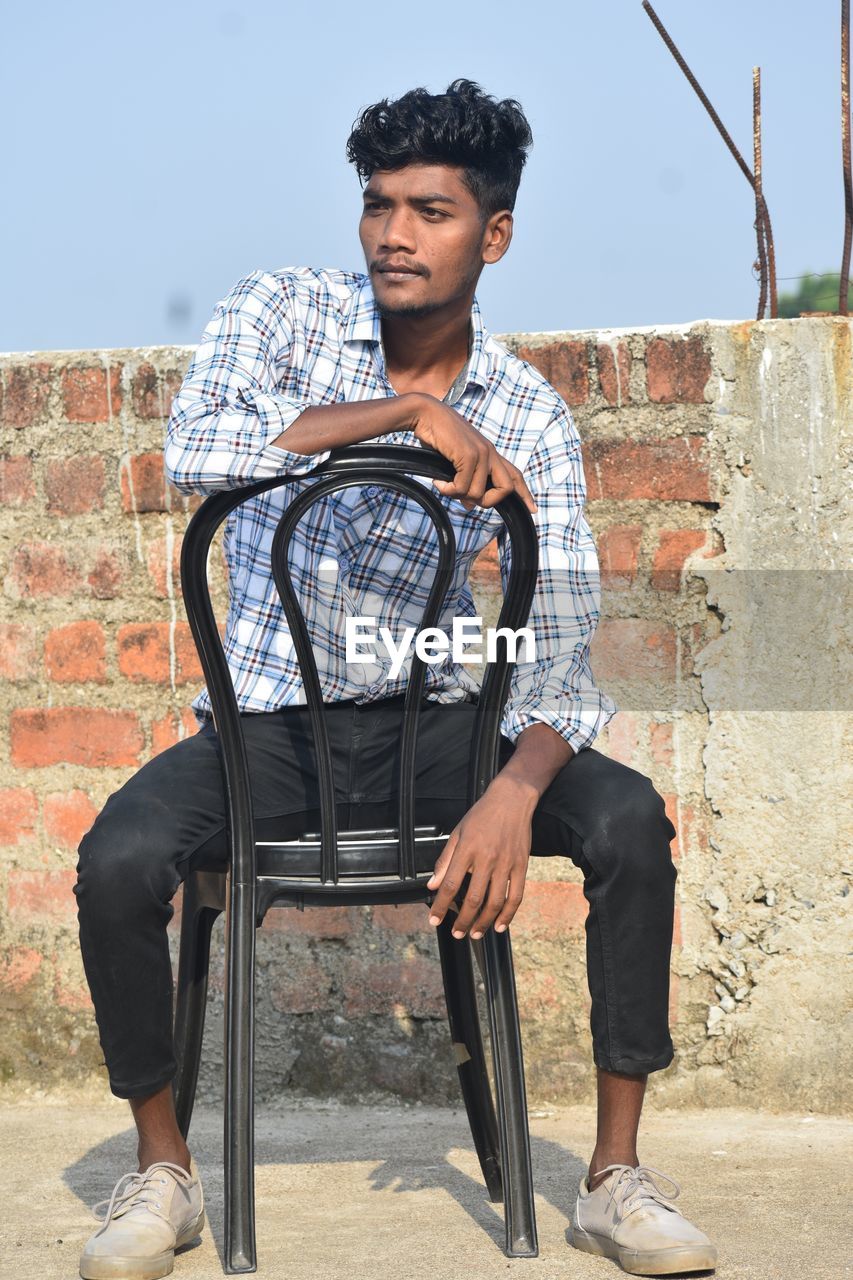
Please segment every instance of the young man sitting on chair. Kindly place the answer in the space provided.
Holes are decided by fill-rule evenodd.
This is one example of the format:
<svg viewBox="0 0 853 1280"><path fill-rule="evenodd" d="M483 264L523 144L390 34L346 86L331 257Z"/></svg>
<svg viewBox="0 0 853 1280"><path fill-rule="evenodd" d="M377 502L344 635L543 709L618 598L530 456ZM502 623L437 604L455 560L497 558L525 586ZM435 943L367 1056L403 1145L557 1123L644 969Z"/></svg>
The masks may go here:
<svg viewBox="0 0 853 1280"><path fill-rule="evenodd" d="M496 535L504 580L509 563L503 523L493 507L514 490L531 511L539 542L539 572L530 618L536 657L516 663L501 727L501 768L481 798L468 810L464 792L477 687L466 666L447 658L428 666L419 737L416 794L451 834L434 870L431 924L442 921L467 874L471 879L454 926L455 937L507 929L521 903L529 855L564 855L582 868L588 905L587 958L593 1052L598 1088L598 1135L572 1218L574 1246L615 1258L630 1272L661 1275L713 1268L717 1252L706 1236L680 1215L638 1157L636 1140L647 1075L671 1064L668 993L676 873L669 852L674 829L650 780L591 747L617 706L595 686L587 657L599 610L597 554L583 512L585 491L579 438L567 404L541 374L498 344L484 327L474 292L483 267L500 261L511 243L515 197L532 134L517 102L496 100L461 79L439 95L418 89L362 111L346 150L364 185L359 232L367 271L291 268L252 271L217 305L172 406L165 455L168 480L183 492L205 494L285 473L295 478L238 509L226 534L231 593L225 647L244 724L257 825L317 809L310 728L296 660L270 571L270 542L280 513L330 450L369 440L433 447L452 463L454 479L434 482L457 536L457 563L443 618L477 614L467 580L472 561ZM196 1235L204 1219L199 1174L176 1124L173 1100L172 979L166 932L174 893L196 861L226 856L223 781L205 692L195 701L202 731L153 759L112 796L80 847L77 886L81 947L113 1094L129 1100L138 1131L138 1171L125 1175L81 1259L82 1277L166 1275L177 1248ZM309 620L321 618L325 644L312 631L339 788L353 827L395 824L393 766L407 672L384 655L347 664L343 637L347 615L371 616L397 635L420 618L434 566L433 526L417 503L379 486L355 486L320 499L295 532L290 557L295 588Z"/></svg>

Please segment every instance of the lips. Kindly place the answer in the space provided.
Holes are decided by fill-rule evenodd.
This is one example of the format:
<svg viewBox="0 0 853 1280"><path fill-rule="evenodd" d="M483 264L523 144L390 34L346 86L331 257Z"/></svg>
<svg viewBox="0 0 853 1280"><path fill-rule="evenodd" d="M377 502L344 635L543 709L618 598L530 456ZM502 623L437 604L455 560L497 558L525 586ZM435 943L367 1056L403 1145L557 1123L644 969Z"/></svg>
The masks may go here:
<svg viewBox="0 0 853 1280"><path fill-rule="evenodd" d="M401 277L416 276L422 274L413 269L400 265L384 265L375 269L381 274L390 275Z"/></svg>

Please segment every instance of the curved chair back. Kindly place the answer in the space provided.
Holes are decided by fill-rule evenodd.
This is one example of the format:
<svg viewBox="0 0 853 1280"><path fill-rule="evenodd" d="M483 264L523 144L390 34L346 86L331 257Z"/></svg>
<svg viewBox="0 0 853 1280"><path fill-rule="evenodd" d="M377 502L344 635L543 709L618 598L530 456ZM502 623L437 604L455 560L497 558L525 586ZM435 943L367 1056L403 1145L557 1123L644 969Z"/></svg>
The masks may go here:
<svg viewBox="0 0 853 1280"><path fill-rule="evenodd" d="M343 896L333 770L319 677L311 642L288 566L288 548L296 525L314 503L332 491L373 483L407 495L423 508L432 521L438 539L438 564L421 621L421 629L436 626L453 579L456 544L451 522L437 494L406 473L451 481L455 473L452 464L437 451L419 446L362 444L332 451L328 459L299 480L309 480L283 512L274 536L271 557L274 578L296 651L317 751L321 823L319 858L312 895ZM247 886L254 884L257 868L247 759L235 692L215 620L206 571L209 548L219 525L241 504L294 479L283 475L209 496L194 515L185 534L181 559L181 582L186 611L199 654L222 749L232 847L231 880ZM399 811L396 879L360 880L353 888L377 893L421 889L429 875L418 875L415 856L414 783L416 736L426 672L424 660L414 651L405 695L400 744ZM468 777L468 807L481 796L498 769L501 719L508 692L512 665L505 636L499 634L495 661L488 664L477 706ZM518 629L527 623L538 567L538 546L532 518L522 499L514 492L495 507L505 523L511 547L510 575L498 621L499 628ZM303 876L293 890L306 888Z"/></svg>

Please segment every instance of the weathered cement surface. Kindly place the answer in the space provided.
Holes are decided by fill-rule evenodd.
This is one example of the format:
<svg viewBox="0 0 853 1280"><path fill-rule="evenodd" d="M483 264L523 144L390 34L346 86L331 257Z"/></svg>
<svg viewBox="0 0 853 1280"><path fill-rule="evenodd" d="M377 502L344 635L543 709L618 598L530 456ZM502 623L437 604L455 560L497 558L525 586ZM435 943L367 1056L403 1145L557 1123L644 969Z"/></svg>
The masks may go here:
<svg viewBox="0 0 853 1280"><path fill-rule="evenodd" d="M837 1112L848 1105L844 1064L852 1059L843 970L851 872L849 603L850 525L851 321L816 319L504 337L503 341L544 372L570 404L583 442L589 518L603 567L601 619L592 650L595 677L621 708L595 747L652 778L679 833L672 849L679 871L671 1011L676 1062L653 1077L649 1091L658 1105L802 1106ZM190 357L189 348L35 354L0 357L0 577L5 605L0 630L0 1003L7 1031L0 1052L0 1079L19 1088L106 1077L78 949L73 885L77 842L109 794L146 760L195 728L185 711L200 679L180 606L178 554L190 504L164 486L160 456L165 419ZM423 909L352 908L329 913L274 911L259 936L257 1096L329 1095L352 1101L399 1097L439 1103L457 1099L434 943ZM513 931L530 1097L539 1103L587 1101L593 1096L580 872L563 859L537 859ZM221 926L217 926L201 1097L215 1098L221 1088ZM493 618L497 567L492 547L476 562L473 585L488 623ZM170 936L176 942L181 895Z"/></svg>
<svg viewBox="0 0 853 1280"><path fill-rule="evenodd" d="M625 1275L616 1263L578 1253L565 1241L571 1207L592 1148L592 1111L587 1108L553 1109L531 1117L540 1258L508 1261L503 1254L503 1209L488 1202L462 1112L446 1109L316 1106L265 1108L258 1115L256 1169L259 1276L275 1280L353 1276L359 1280L404 1275L415 1280L461 1280L510 1276L541 1280L606 1280ZM713 1238L719 1250L719 1280L839 1280L851 1274L848 1184L841 1173L853 1136L851 1122L806 1114L774 1116L732 1110L660 1112L647 1111L640 1158L677 1179L683 1188L677 1206ZM118 1176L136 1167L126 1104L85 1102L71 1111L68 1099L48 1098L0 1110L0 1164L5 1201L0 1230L4 1272L21 1280L67 1280L76 1275L80 1249L96 1225L89 1206L109 1195ZM221 1122L213 1107L196 1115L190 1141L201 1172L210 1224L199 1244L178 1255L173 1275L191 1280L214 1280L222 1274Z"/></svg>
<svg viewBox="0 0 853 1280"><path fill-rule="evenodd" d="M711 445L720 456L721 502L715 520L726 550L714 565L692 567L708 583L708 602L721 615L722 632L696 659L710 720L703 754L706 794L715 816L704 896L718 941L704 956L723 987L723 1013L712 1006L708 1026L723 1059L698 1073L705 1086L727 1102L760 1083L765 1096L808 1098L819 1109L837 1100L837 1064L851 1056L849 985L851 849L853 845L853 633L853 504L853 390L850 325L827 319L818 331L778 321L712 332L716 381Z"/></svg>

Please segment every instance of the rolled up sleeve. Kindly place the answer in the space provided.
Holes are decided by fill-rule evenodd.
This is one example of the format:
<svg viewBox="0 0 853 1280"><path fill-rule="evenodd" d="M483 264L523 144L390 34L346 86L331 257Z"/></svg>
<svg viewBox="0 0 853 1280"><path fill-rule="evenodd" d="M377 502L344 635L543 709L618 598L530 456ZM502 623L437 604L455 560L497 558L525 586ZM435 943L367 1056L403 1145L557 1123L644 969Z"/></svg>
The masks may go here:
<svg viewBox="0 0 853 1280"><path fill-rule="evenodd" d="M277 390L282 364L289 359L293 337L288 295L277 280L261 270L242 278L216 307L173 403L166 434L164 457L167 479L181 492L209 493L284 474L305 475L329 457L329 449L309 454L294 452L273 443L312 403L288 397Z"/></svg>
<svg viewBox="0 0 853 1280"><path fill-rule="evenodd" d="M534 632L535 660L515 663L500 731L514 742L526 726L539 722L549 724L576 752L590 745L619 708L594 682L588 653L600 614L600 574L594 541L584 515L586 492L579 436L567 407L556 410L524 468L524 478L539 508L533 516L540 547L537 581L527 625ZM508 582L511 554L507 536L502 532L498 540L499 561L504 592Z"/></svg>

